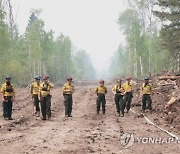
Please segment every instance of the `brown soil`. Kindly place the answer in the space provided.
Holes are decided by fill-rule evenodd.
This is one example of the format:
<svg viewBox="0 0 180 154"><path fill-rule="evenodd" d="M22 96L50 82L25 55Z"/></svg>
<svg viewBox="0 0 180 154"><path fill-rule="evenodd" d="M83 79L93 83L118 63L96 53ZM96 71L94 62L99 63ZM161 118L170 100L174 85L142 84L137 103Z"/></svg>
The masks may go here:
<svg viewBox="0 0 180 154"><path fill-rule="evenodd" d="M133 133L135 137L159 137L164 138L170 136L151 125L141 116L138 116L131 112L125 114L125 117L119 117L116 115L113 95L111 91L111 85L108 85L108 90L109 92L106 97L107 101L106 107L107 111L105 115L102 114L96 115L96 96L94 92L95 85L90 84L81 84L80 86L76 86L76 91L74 95L73 113L73 117L66 120L64 120L64 112L63 97L59 87L52 91L52 118L49 120L43 121L38 117L32 116L33 110L32 100L27 89L17 89L17 99L14 105L13 116L15 120L5 122L3 118L0 118L0 153L5 154L34 154L38 153L47 154L70 154L68 153L77 154L95 153L98 154L121 154L119 153L127 154L131 153L138 154L144 153L149 154L177 154L180 150L179 144L171 143L157 144L146 144L135 142L130 148L124 148L120 140L121 136L125 133ZM154 114L146 114L149 119L166 129L173 131L178 135L180 135L179 123L177 113L174 107L170 110L171 114L165 112L163 106L160 102L165 95L159 94L152 97L157 102L152 104L155 107ZM139 96L136 93L133 99L133 109L140 115L140 105L141 105ZM175 117L171 123L169 118L171 118L170 114Z"/></svg>

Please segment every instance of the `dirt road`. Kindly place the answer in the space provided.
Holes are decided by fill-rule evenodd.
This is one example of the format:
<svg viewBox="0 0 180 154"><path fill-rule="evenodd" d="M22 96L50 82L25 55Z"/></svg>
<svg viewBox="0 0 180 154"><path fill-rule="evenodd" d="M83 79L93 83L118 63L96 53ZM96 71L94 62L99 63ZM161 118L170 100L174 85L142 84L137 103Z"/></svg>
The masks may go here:
<svg viewBox="0 0 180 154"><path fill-rule="evenodd" d="M107 101L107 106L106 104L107 111L105 115L102 114L96 115L96 96L94 93L95 86L91 85L86 85L82 86L77 86L74 96L73 113L73 117L66 120L64 120L64 114L63 97L59 87L52 91L53 96L52 101L52 116L51 120L43 121L32 115L33 109L31 96L30 98L28 89L21 89L17 90L16 102L14 104L13 116L15 120L11 121L5 121L1 116L0 121L0 154L34 154L38 153L49 154L60 154L58 153L67 154L71 153L74 154L84 154L88 153L103 154L127 154L131 153L135 154L139 154L143 153L148 154L178 154L180 150L180 144L174 142L168 143L147 143L147 138L153 137L169 139L170 136L151 125L143 118L131 112L125 115L125 117L117 117L115 110L115 106L112 93L111 92L111 86L108 87L109 92L106 97ZM134 144L126 148L121 143L121 136L126 133L130 134L132 133L135 139ZM146 114L151 120L156 115ZM146 138L139 143L137 139L141 137ZM133 110L139 112L138 108L134 106ZM180 131L178 132L180 136Z"/></svg>

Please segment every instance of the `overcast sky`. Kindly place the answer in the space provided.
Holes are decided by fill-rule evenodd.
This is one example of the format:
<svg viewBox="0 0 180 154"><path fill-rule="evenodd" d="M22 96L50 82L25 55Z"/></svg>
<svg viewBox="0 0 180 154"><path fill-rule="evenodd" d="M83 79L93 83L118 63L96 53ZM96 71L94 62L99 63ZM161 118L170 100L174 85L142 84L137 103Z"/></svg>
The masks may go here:
<svg viewBox="0 0 180 154"><path fill-rule="evenodd" d="M55 37L62 33L69 36L73 43L73 45L79 49L83 49L87 51L92 59L93 63L97 70L104 70L108 67L109 60L117 49L120 43L122 43L124 39L117 23L118 15L126 9L126 0L12 0L14 13L17 14L17 18L14 14L15 21L17 22L20 32L24 33L30 14L30 9L43 9L40 17L45 23L45 29L48 30L52 29L55 33Z"/></svg>

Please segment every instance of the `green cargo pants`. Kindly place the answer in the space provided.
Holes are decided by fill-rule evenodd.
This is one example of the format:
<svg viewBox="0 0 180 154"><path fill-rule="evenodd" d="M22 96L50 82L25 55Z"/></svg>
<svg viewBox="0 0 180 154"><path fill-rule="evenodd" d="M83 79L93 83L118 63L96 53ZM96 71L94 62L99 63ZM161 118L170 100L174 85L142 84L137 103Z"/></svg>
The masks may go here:
<svg viewBox="0 0 180 154"><path fill-rule="evenodd" d="M105 108L106 103L105 94L98 94L97 101L96 100L97 108L97 113L99 113L101 105L102 103L102 110L104 114L106 109Z"/></svg>
<svg viewBox="0 0 180 154"><path fill-rule="evenodd" d="M41 105L41 109L42 115L46 120L46 115L47 115L49 119L51 116L51 96L49 95L45 97L41 97L41 101L40 99Z"/></svg>
<svg viewBox="0 0 180 154"><path fill-rule="evenodd" d="M64 98L65 112L65 116L69 116L67 117L73 116L71 115L72 111L72 107L73 103L72 94L63 94Z"/></svg>
<svg viewBox="0 0 180 154"><path fill-rule="evenodd" d="M12 108L13 104L12 100L12 96L4 96L4 98L6 102L3 102L3 114L4 118L11 118L12 114Z"/></svg>
<svg viewBox="0 0 180 154"><path fill-rule="evenodd" d="M115 99L116 109L118 114L120 114L120 111L124 116L124 103L123 96L119 94L115 94L114 101Z"/></svg>
<svg viewBox="0 0 180 154"><path fill-rule="evenodd" d="M147 108L147 109L152 110L152 102L150 94L143 94L142 99L142 110L145 110ZM147 106L146 108L146 102L148 102Z"/></svg>
<svg viewBox="0 0 180 154"><path fill-rule="evenodd" d="M36 112L39 112L40 111L39 102L38 94L35 94L33 95L34 105L36 109Z"/></svg>
<svg viewBox="0 0 180 154"><path fill-rule="evenodd" d="M133 96L131 92L127 92L124 96L124 106L127 110L127 112L130 110L132 99Z"/></svg>

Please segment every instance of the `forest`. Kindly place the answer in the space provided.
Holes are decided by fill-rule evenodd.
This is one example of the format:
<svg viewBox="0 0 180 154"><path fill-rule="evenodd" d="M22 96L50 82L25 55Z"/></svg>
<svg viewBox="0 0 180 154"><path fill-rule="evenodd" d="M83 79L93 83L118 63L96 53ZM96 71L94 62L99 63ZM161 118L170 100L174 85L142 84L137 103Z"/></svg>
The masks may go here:
<svg viewBox="0 0 180 154"><path fill-rule="evenodd" d="M4 1L1 0L0 3L0 59L1 63L0 68L0 78L1 84L4 80L6 75L11 75L14 83L17 85L27 85L31 83L37 74L43 76L44 74L48 74L51 80L57 84L62 84L66 80L67 76L72 76L76 80L93 79L95 75L95 71L92 64L89 54L84 50L76 48L72 43L71 38L70 38L62 33L57 37L54 36L54 30L46 31L44 27L46 23L40 18L41 10L32 10L30 14L31 14L28 20L28 24L26 30L24 34L20 34L18 30L18 26L10 17L10 23L8 19L9 14L6 13L4 7L5 6Z"/></svg>
<svg viewBox="0 0 180 154"><path fill-rule="evenodd" d="M41 10L32 9L28 21L25 33L20 34L18 30L18 25L13 20L13 16L11 11L12 7L10 1L0 0L0 59L1 63L0 68L0 81L3 82L4 78L7 74L11 75L15 84L18 85L25 85L30 83L37 74L41 75L48 74L53 82L59 84L65 81L66 77L70 75L77 80L85 80L94 79L96 75L96 71L93 65L89 54L85 50L76 48L72 42L70 37L65 35L62 33L57 37L55 37L53 29L48 31L44 29L46 23L40 18ZM122 76L143 77L164 70L180 71L180 0L128 0L129 7L122 13L120 14L117 20L117 25L120 31L122 31L125 38L125 43L120 43L116 52L113 48L111 52L115 51L113 56L109 65L109 76L113 77L118 75ZM10 7L10 12L6 9Z"/></svg>
<svg viewBox="0 0 180 154"><path fill-rule="evenodd" d="M119 15L117 22L121 31L122 31L127 41L123 44L120 44L118 49L112 58L112 63L110 64L111 72L112 76L119 75L127 75L137 77L141 77L156 73L160 71L165 70L180 71L180 0L128 0L129 6L123 13Z"/></svg>

